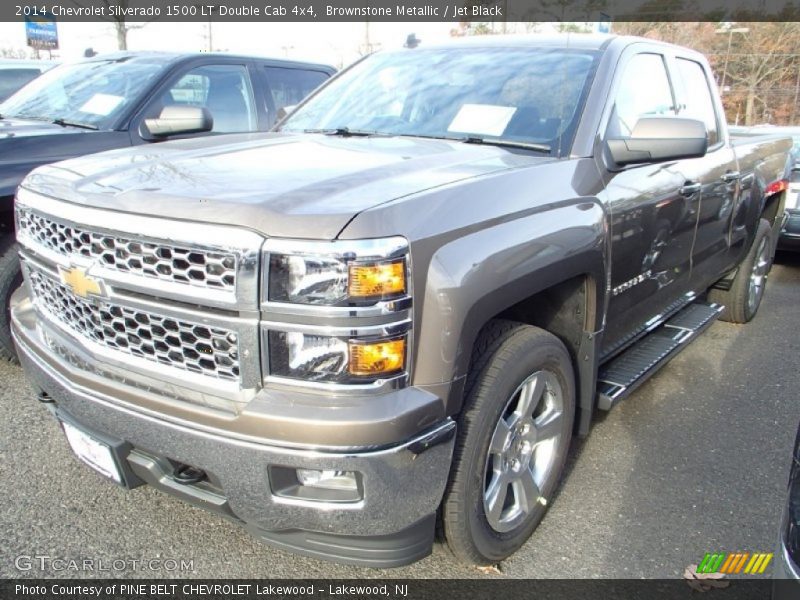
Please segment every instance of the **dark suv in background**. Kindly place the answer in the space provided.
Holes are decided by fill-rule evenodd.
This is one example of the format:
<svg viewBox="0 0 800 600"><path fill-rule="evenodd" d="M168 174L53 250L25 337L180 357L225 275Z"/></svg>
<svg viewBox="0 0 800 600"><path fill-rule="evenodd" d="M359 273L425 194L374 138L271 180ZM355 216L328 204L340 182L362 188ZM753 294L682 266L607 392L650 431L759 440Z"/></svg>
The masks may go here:
<svg viewBox="0 0 800 600"><path fill-rule="evenodd" d="M30 83L0 105L0 357L13 359L16 353L10 336L8 309L10 294L22 282L14 241L13 199L18 184L35 166L107 150L189 136L266 131L272 127L281 108L298 103L336 71L330 66L264 58L209 53L191 54L125 52L105 55L55 68Z"/></svg>
<svg viewBox="0 0 800 600"><path fill-rule="evenodd" d="M731 137L739 138L762 136L768 134L778 136L788 136L792 138L793 144L790 154L790 159L793 165L788 181L788 188L786 192L785 209L786 217L778 241L778 249L796 252L800 251L800 127L785 126L759 125L750 127L735 126L730 128Z"/></svg>
<svg viewBox="0 0 800 600"><path fill-rule="evenodd" d="M791 598L797 598L800 592L800 432L799 426L793 454L788 491L788 498L784 513L781 530L781 537L773 574L775 581L773 600L787 600Z"/></svg>
<svg viewBox="0 0 800 600"><path fill-rule="evenodd" d="M58 63L53 61L39 60L13 59L0 59L0 102L4 101L14 93L34 79L51 68L55 67Z"/></svg>

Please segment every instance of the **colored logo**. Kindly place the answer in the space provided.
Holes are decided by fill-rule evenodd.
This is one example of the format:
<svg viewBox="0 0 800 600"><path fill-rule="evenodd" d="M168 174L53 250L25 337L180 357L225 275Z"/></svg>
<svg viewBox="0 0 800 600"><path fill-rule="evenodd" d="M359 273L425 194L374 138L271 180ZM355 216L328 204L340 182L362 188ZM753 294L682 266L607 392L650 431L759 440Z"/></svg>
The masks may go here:
<svg viewBox="0 0 800 600"><path fill-rule="evenodd" d="M748 574L763 574L773 557L773 553L758 553L739 552L735 553L706 553L703 559L697 567L697 573Z"/></svg>
<svg viewBox="0 0 800 600"><path fill-rule="evenodd" d="M76 266L70 269L64 269L59 266L59 272L62 283L70 287L75 294L80 297L86 298L90 295L99 296L103 296L103 289L102 282L89 276L84 269Z"/></svg>

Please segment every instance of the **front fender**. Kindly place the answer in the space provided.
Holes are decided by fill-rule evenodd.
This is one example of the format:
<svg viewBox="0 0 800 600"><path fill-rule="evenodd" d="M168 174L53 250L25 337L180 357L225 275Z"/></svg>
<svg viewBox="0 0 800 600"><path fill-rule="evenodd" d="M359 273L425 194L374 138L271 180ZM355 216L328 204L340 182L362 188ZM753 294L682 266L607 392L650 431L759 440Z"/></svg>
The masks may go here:
<svg viewBox="0 0 800 600"><path fill-rule="evenodd" d="M481 328L493 317L530 296L576 276L587 275L595 287L594 297L601 301L605 296L605 253L604 212L598 201L586 199L531 213L522 218L498 224L449 242L434 253L428 268L420 323L416 329L417 335L414 381L419 385L431 385L466 376L469 366L472 347ZM591 332L601 329L601 323L589 323ZM448 414L458 412L459 406L447 406ZM598 318L604 313L601 306L592 312Z"/></svg>
<svg viewBox="0 0 800 600"><path fill-rule="evenodd" d="M593 334L601 330L605 299L607 240L605 209L598 199L604 185L592 159L571 159L559 161L532 162L528 166L477 177L404 197L358 214L340 235L343 240L403 235L410 241L414 303L412 383L441 397L448 415L459 412L461 391L469 365L472 346L481 327L493 317L531 295L576 276L587 275L594 288L586 291L596 300L588 327ZM579 376L587 381L591 374L580 372Z"/></svg>

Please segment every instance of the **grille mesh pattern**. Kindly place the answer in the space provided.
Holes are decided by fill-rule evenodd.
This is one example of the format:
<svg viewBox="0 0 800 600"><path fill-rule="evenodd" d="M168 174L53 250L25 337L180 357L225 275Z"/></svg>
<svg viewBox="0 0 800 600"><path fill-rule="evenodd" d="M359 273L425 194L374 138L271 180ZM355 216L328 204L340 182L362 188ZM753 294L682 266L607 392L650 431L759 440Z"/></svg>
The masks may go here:
<svg viewBox="0 0 800 600"><path fill-rule="evenodd" d="M29 279L38 307L46 312L78 334L112 349L168 365L172 367L221 379L239 381L238 339L235 332L165 317L104 302L96 304L75 296L69 288L30 268Z"/></svg>
<svg viewBox="0 0 800 600"><path fill-rule="evenodd" d="M235 254L187 248L166 244L139 241L93 232L56 222L24 208L18 208L18 230L42 246L65 256L76 254L94 259L107 268L167 281L226 290L234 290L236 282L236 258Z"/></svg>

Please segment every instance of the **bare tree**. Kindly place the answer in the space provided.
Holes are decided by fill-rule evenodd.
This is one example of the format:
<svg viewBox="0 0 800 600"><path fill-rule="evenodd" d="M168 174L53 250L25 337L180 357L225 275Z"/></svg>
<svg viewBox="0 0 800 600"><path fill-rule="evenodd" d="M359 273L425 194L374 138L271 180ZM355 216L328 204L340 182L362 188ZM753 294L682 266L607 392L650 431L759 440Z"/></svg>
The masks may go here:
<svg viewBox="0 0 800 600"><path fill-rule="evenodd" d="M592 29L587 23L567 22L562 22L557 24L556 28L559 33L591 33Z"/></svg>
<svg viewBox="0 0 800 600"><path fill-rule="evenodd" d="M733 85L734 93L744 97L744 125L753 125L756 120L756 109L762 106L762 113L773 113L767 99L768 92L788 78L793 81L795 73L792 67L796 67L796 41L800 36L800 22L775 22L773 23L743 23L737 25L746 25L749 30L748 34L736 36L728 61L727 73Z"/></svg>
<svg viewBox="0 0 800 600"><path fill-rule="evenodd" d="M702 52L713 53L717 45L720 41L714 34L717 24L705 22L642 22L622 22L613 24L613 32L622 35L633 35L650 38L696 49Z"/></svg>
<svg viewBox="0 0 800 600"><path fill-rule="evenodd" d="M140 29L146 26L151 21L135 23L129 23L124 15L125 11L116 11L112 17L110 7L119 7L123 9L130 9L131 0L101 0L101 4L105 7L105 17L97 17L101 20L111 23L114 27L117 39L117 45L119 50L128 50L128 33L133 30ZM72 3L78 6L84 7L80 1L76 0L72 0Z"/></svg>
<svg viewBox="0 0 800 600"><path fill-rule="evenodd" d="M16 48L2 47L0 50L0 57L5 58L24 59L28 57L27 51L22 49Z"/></svg>
<svg viewBox="0 0 800 600"><path fill-rule="evenodd" d="M719 79L723 73L725 86L722 97L728 119L732 123L751 125L759 121L794 123L798 113L797 103L800 98L800 64L796 41L800 35L800 22L745 22L725 24L739 31L734 35L720 35L728 30L715 23L703 22L635 22L614 24L614 33L643 36L690 47L706 54Z"/></svg>

